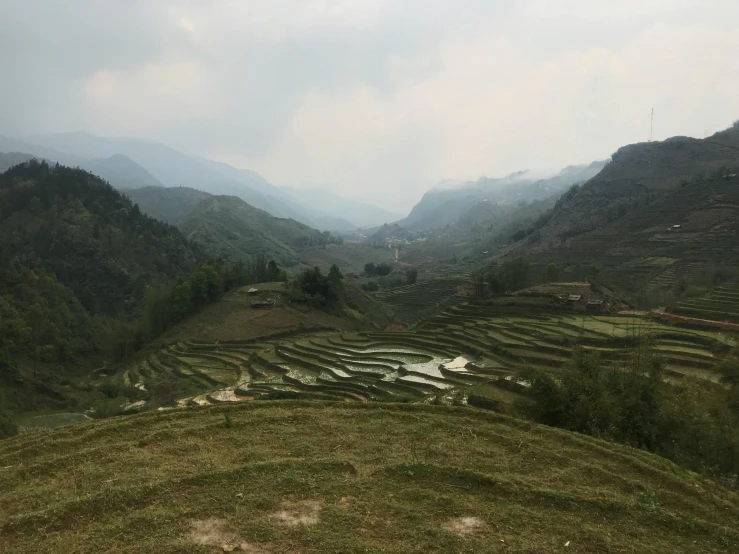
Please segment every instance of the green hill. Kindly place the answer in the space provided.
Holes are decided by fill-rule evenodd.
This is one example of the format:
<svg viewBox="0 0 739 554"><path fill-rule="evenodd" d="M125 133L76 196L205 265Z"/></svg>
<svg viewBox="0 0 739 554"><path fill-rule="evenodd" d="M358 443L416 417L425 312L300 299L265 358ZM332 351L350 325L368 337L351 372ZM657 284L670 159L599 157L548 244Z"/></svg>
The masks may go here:
<svg viewBox="0 0 739 554"><path fill-rule="evenodd" d="M122 191L134 203L138 205L141 211L155 218L173 225L180 225L201 201L212 196L206 192L186 187L144 187Z"/></svg>
<svg viewBox="0 0 739 554"><path fill-rule="evenodd" d="M246 405L158 412L24 435L0 443L0 550L17 553L56 552L194 552L478 552L732 552L739 548L739 497L663 459L641 451L468 408L297 402L254 402Z"/></svg>
<svg viewBox="0 0 739 554"><path fill-rule="evenodd" d="M726 264L736 269L735 224L739 210L739 124L704 140L678 137L661 142L636 144L621 148L601 172L582 187L572 189L563 196L535 229L513 247L512 253L570 265L598 263L606 268L610 281L632 291L670 287L682 279L688 280L711 264Z"/></svg>
<svg viewBox="0 0 739 554"><path fill-rule="evenodd" d="M39 409L51 401L58 407L66 405L68 398L57 391L57 386L70 386L69 378L84 375L96 367L102 352L110 350L118 327L140 315L145 305L148 287L167 284L189 274L203 254L192 247L177 229L147 216L106 182L82 170L32 161L12 168L0 175L0 413L6 405L15 410Z"/></svg>
<svg viewBox="0 0 739 554"><path fill-rule="evenodd" d="M247 257L258 251L265 251L280 263L289 267L294 265L298 262L297 249L326 244L335 241L328 232L320 232L294 220L276 218L264 211L253 207L239 198L231 196L215 196L206 198L199 202L179 226L182 231L187 237L203 246L208 252L228 258L235 259Z"/></svg>
<svg viewBox="0 0 739 554"><path fill-rule="evenodd" d="M190 269L197 256L177 229L147 216L104 181L84 171L60 166L52 167L44 163L31 162L10 169L0 176L0 246L2 250L2 267L6 268L13 260L31 269L54 275L59 282L73 291L88 311L113 314L135 308L135 300L143 298L143 286L159 279L171 279Z"/></svg>

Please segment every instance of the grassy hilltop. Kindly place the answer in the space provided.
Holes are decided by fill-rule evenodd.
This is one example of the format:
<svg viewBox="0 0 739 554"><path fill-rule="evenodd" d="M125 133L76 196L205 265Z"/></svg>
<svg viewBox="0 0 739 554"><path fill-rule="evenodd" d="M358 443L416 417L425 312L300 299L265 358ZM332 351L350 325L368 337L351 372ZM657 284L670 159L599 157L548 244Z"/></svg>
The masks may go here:
<svg viewBox="0 0 739 554"><path fill-rule="evenodd" d="M54 431L28 434L0 442L0 549L4 552L148 553L179 552L208 553L233 551L273 553L292 552L732 552L739 548L739 497L655 455L483 411L459 408L351 403L253 402L231 407L190 408L106 420Z"/></svg>

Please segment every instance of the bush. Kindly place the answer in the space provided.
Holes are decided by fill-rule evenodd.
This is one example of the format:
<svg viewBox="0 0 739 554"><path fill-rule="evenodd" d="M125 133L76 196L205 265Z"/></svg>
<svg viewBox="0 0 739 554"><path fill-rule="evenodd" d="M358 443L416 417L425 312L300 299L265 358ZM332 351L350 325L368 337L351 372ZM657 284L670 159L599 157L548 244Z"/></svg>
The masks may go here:
<svg viewBox="0 0 739 554"><path fill-rule="evenodd" d="M371 276L384 276L388 275L392 271L392 267L390 264L386 263L377 264L373 263L369 263L365 265L364 271L366 275Z"/></svg>
<svg viewBox="0 0 739 554"><path fill-rule="evenodd" d="M686 379L685 386L674 386L662 378L662 363L646 342L640 346L623 366L604 365L597 354L577 348L572 361L558 379L539 372L526 372L523 377L531 382L530 394L534 402L530 412L536 420L542 423L643 448L664 456L691 469L735 481L739 470L739 394L697 379ZM735 369L726 365L724 375L735 375Z"/></svg>
<svg viewBox="0 0 739 554"><path fill-rule="evenodd" d="M19 430L18 426L13 422L7 414L0 414L0 439L10 437L18 434Z"/></svg>
<svg viewBox="0 0 739 554"><path fill-rule="evenodd" d="M100 391L109 399L116 398L121 395L123 387L118 383L110 378L104 382L100 387Z"/></svg>
<svg viewBox="0 0 739 554"><path fill-rule="evenodd" d="M98 419L103 419L116 416L123 413L123 404L126 400L122 398L112 399L106 398L95 403L91 412L90 413L91 417Z"/></svg>

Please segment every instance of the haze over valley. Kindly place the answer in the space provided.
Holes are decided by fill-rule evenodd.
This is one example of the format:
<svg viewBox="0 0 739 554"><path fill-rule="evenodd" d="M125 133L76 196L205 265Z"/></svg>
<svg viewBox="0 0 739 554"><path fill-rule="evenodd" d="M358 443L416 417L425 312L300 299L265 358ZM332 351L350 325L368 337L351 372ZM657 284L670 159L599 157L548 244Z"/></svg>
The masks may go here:
<svg viewBox="0 0 739 554"><path fill-rule="evenodd" d="M394 0L242 2L5 1L0 11L0 268L0 552L254 552L739 552L739 156L739 5L730 1L508 2Z"/></svg>

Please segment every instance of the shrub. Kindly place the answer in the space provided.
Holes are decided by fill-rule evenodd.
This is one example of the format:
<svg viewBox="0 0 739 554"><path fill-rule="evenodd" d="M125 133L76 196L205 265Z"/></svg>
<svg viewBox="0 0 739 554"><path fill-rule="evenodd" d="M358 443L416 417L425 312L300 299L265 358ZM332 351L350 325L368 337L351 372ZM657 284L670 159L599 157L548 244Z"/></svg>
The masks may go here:
<svg viewBox="0 0 739 554"><path fill-rule="evenodd" d="M662 379L662 363L647 343L642 343L630 359L621 366L603 364L597 354L577 348L570 364L558 379L536 371L525 372L523 377L531 382L530 395L534 402L529 409L532 416L541 423L620 442L655 452L691 469L734 482L739 471L739 393L696 379L687 378L682 386L671 385ZM736 376L736 367L727 363L722 369L725 376Z"/></svg>
<svg viewBox="0 0 739 554"><path fill-rule="evenodd" d="M121 398L113 399L108 399L106 398L95 403L91 412L90 413L91 417L98 419L102 419L116 416L123 413L123 407L122 405L126 400Z"/></svg>
<svg viewBox="0 0 739 554"><path fill-rule="evenodd" d="M18 426L11 420L9 415L0 413L0 439L10 437L18 434L19 430Z"/></svg>

